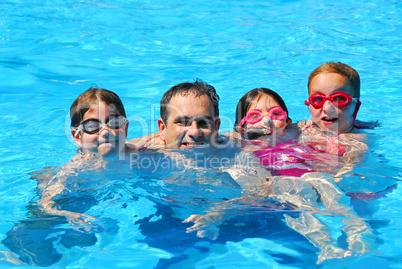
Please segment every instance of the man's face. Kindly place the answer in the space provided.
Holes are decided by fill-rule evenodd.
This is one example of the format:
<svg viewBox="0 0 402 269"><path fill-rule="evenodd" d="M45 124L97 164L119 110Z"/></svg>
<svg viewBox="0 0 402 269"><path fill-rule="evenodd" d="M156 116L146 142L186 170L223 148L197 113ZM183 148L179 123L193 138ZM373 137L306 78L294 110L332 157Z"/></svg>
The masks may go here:
<svg viewBox="0 0 402 269"><path fill-rule="evenodd" d="M215 118L214 107L207 95L202 95L198 97L193 93L183 95L179 93L172 97L168 105L168 118L166 123L160 118L158 122L159 131L161 140L165 142L166 148L173 149L180 149L197 147L214 142L218 133L220 122L219 118Z"/></svg>

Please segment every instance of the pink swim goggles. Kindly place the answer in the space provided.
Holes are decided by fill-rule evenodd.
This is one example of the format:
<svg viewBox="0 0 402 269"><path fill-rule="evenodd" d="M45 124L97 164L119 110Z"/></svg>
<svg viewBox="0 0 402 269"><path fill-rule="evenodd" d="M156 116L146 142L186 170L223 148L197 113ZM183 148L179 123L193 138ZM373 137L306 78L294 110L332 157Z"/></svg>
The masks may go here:
<svg viewBox="0 0 402 269"><path fill-rule="evenodd" d="M252 110L247 113L247 114L241 121L239 125L240 126L244 125L246 122L250 124L254 124L262 120L264 116L261 111L257 110ZM270 109L269 108L268 115L272 120L282 120L287 118L287 113L280 107L274 107Z"/></svg>
<svg viewBox="0 0 402 269"><path fill-rule="evenodd" d="M345 93L341 92L338 92L334 93L329 96L327 96L321 93L316 93L311 95L305 102L306 105L311 105L315 108L321 108L327 100L331 101L335 106L339 108L343 107L347 105L353 100L357 99Z"/></svg>

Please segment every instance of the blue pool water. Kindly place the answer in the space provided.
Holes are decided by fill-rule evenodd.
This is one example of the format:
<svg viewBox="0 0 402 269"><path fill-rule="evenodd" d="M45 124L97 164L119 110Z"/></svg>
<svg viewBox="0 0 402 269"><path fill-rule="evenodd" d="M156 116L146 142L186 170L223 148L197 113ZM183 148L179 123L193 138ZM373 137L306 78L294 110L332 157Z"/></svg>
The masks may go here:
<svg viewBox="0 0 402 269"><path fill-rule="evenodd" d="M347 259L328 261L316 266L316 249L300 235L285 226L281 213L255 207L256 214L237 217L222 225L219 240L201 239L184 231L189 225L181 223L187 212L199 210L210 205L204 201L218 201L238 195L234 189L207 185L215 179L215 173L203 175L208 183L203 185L191 184L197 173L192 171L177 177L174 170L166 183L162 172L154 174L146 172L93 174L89 172L79 175L88 180L88 192L71 191L75 196L65 203L73 208L79 201L87 205L87 213L98 217L102 226L85 232L68 224L61 218L44 217L32 203L37 197L37 180L31 174L48 166L50 170L65 164L75 153L76 147L70 137L68 121L68 108L76 97L93 84L115 91L121 97L130 120L129 139L156 131L159 100L165 91L175 84L200 78L214 86L221 98L222 131L231 130L236 104L244 93L256 87L268 87L282 94L294 122L306 119L310 116L304 104L308 74L322 62L339 61L349 64L359 72L362 82L362 106L357 118L364 121L379 120L382 125L371 132L376 138L376 144L371 150L366 161L356 168L356 173L377 181L402 178L402 119L400 111L402 76L402 3L396 0L356 1L277 0L269 1L181 1L72 0L36 1L8 0L0 2L0 116L2 124L0 156L0 241L15 236L32 241L37 264L60 268L254 268L402 268L401 184L385 197L372 201L376 211L363 213L375 228L377 239L375 253ZM30 268L18 256L18 250L25 247L16 239L12 246L0 243L0 268Z"/></svg>

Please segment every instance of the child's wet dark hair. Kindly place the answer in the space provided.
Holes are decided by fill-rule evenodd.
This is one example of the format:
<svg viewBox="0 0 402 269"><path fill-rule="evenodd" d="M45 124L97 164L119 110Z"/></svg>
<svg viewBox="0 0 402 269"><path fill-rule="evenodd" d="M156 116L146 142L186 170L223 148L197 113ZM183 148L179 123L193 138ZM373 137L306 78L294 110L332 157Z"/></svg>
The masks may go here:
<svg viewBox="0 0 402 269"><path fill-rule="evenodd" d="M289 113L284 101L283 100L280 96L280 95L273 91L269 89L265 88L256 88L246 93L239 101L236 109L236 113L235 130L240 123L242 119L246 116L248 109L251 103L254 99L260 95L265 94L272 97L287 114L288 115L290 114ZM287 121L290 121L290 118L288 116Z"/></svg>

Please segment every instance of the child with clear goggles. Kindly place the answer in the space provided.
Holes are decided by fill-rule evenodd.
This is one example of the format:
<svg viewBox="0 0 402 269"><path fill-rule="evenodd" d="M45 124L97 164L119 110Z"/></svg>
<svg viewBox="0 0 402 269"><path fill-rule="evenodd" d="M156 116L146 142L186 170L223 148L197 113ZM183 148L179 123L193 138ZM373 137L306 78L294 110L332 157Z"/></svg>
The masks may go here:
<svg viewBox="0 0 402 269"><path fill-rule="evenodd" d="M89 119L82 122L78 127L76 131L77 132L82 131L88 134L94 134L100 132L104 125L105 125L109 128L114 130L116 129L120 129L127 121L125 117L124 116L116 115L111 115L106 119L105 123L104 123L98 119Z"/></svg>
<svg viewBox="0 0 402 269"><path fill-rule="evenodd" d="M71 132L76 143L80 147L78 152L91 155L98 154L102 156L109 155L118 155L124 150L127 133L128 123L123 105L118 95L113 92L95 87L93 87L81 94L73 103L70 109L71 125Z"/></svg>

